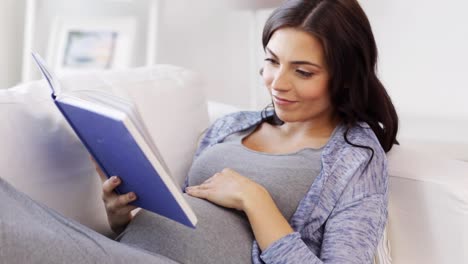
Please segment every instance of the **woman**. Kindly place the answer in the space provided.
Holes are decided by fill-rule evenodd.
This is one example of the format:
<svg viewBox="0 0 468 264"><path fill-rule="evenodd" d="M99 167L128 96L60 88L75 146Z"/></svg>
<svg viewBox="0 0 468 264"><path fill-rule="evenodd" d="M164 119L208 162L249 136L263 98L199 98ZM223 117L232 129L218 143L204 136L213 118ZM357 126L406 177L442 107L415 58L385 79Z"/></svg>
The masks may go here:
<svg viewBox="0 0 468 264"><path fill-rule="evenodd" d="M224 117L213 124L202 140L186 182L187 199L201 219L197 230L187 230L162 218L142 211L133 220L130 211L135 208L127 204L137 198L133 193L118 195L112 191L120 184L118 177L103 182L103 192L110 224L116 232L122 232L119 241L159 253L181 262L206 263L243 263L248 262L261 263L370 263L387 220L387 195L388 183L385 152L389 151L396 142L398 118L390 99L375 73L377 54L376 44L366 15L356 0L291 0L275 10L266 23L263 33L265 61L261 74L271 96L273 108L258 112L241 112Z"/></svg>
<svg viewBox="0 0 468 264"><path fill-rule="evenodd" d="M285 3L275 11L267 21L263 36L265 63L261 73L273 101L273 108L258 112L242 112L229 115L217 121L208 129L197 151L186 182L186 197L199 218L197 229L193 230L166 219L142 210L132 219L130 212L134 208L127 203L137 198L133 193L118 195L112 191L121 181L115 176L103 183L103 196L111 227L119 234L118 243L65 218L33 201L0 179L0 259L15 263L176 263L275 263L370 263L386 222L388 181L385 154L396 141L398 119L393 106L384 88L375 75L377 54L375 43L368 20L356 0L292 0Z"/></svg>

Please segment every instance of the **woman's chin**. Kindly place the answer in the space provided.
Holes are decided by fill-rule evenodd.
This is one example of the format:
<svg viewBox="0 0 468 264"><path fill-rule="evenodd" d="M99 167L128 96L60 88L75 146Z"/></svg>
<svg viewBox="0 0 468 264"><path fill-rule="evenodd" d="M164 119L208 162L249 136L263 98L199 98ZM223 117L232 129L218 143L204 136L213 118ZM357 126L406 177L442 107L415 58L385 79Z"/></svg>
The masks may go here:
<svg viewBox="0 0 468 264"><path fill-rule="evenodd" d="M281 121L286 122L296 122L297 117L292 113L287 113L287 112L276 109L275 108L275 112L277 116Z"/></svg>

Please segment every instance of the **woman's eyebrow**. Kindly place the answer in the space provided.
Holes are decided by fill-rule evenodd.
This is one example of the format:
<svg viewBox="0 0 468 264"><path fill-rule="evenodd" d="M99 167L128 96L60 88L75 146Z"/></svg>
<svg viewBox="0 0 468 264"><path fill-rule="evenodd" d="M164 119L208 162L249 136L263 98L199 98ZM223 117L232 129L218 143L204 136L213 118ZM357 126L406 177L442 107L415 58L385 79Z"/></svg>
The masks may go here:
<svg viewBox="0 0 468 264"><path fill-rule="evenodd" d="M272 55L273 57L278 58L276 54L267 47L266 46L266 51Z"/></svg>
<svg viewBox="0 0 468 264"><path fill-rule="evenodd" d="M322 69L323 68L319 65L315 63L307 61L291 61L290 63L294 65L309 65L314 66L320 69ZM278 57L272 50L267 47L266 46L266 51L272 55L276 60Z"/></svg>
<svg viewBox="0 0 468 264"><path fill-rule="evenodd" d="M318 64L307 61L292 61L291 64L296 65L301 65L305 64L306 65L310 65L316 67L320 69L321 69L323 68L319 65Z"/></svg>

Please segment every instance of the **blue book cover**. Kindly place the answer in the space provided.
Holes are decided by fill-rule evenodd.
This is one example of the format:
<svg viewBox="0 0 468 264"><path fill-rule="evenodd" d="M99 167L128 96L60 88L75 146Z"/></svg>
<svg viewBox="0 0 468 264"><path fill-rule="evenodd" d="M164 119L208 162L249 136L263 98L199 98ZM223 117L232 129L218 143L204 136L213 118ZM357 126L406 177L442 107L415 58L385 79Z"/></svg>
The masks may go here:
<svg viewBox="0 0 468 264"><path fill-rule="evenodd" d="M174 220L182 224L194 228L197 220L195 215L183 197L181 190L174 182L163 165L152 151L150 146L139 131L127 112L111 108L111 107L64 94L60 95L58 85L37 54L33 54L35 60L44 76L47 80L53 92L52 96L57 106L82 142L107 176L117 175L123 180L117 189L117 193L135 192L138 199L131 204Z"/></svg>

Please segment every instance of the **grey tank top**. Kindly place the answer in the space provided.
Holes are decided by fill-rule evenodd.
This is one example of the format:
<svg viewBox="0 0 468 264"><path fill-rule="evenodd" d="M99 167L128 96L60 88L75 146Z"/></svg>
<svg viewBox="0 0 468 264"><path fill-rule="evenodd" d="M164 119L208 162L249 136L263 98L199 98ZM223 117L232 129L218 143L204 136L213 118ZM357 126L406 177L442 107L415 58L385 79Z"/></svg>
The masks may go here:
<svg viewBox="0 0 468 264"><path fill-rule="evenodd" d="M119 236L118 240L124 243L136 246L168 257L182 263L251 263L251 253L254 237L248 221L244 213L233 209L222 208L207 201L183 194L198 217L197 229L191 229L170 220L143 210L139 212L123 233ZM294 213L300 201L305 195L321 169L321 149L306 148L294 153L282 154L271 154L253 151L242 144L243 138L253 132L255 127L248 130L236 133L226 138L222 144L218 144L205 150L200 157L195 160L189 172L189 185L198 185L224 168L230 168L260 184L267 189L281 212L286 219L290 219Z"/></svg>

